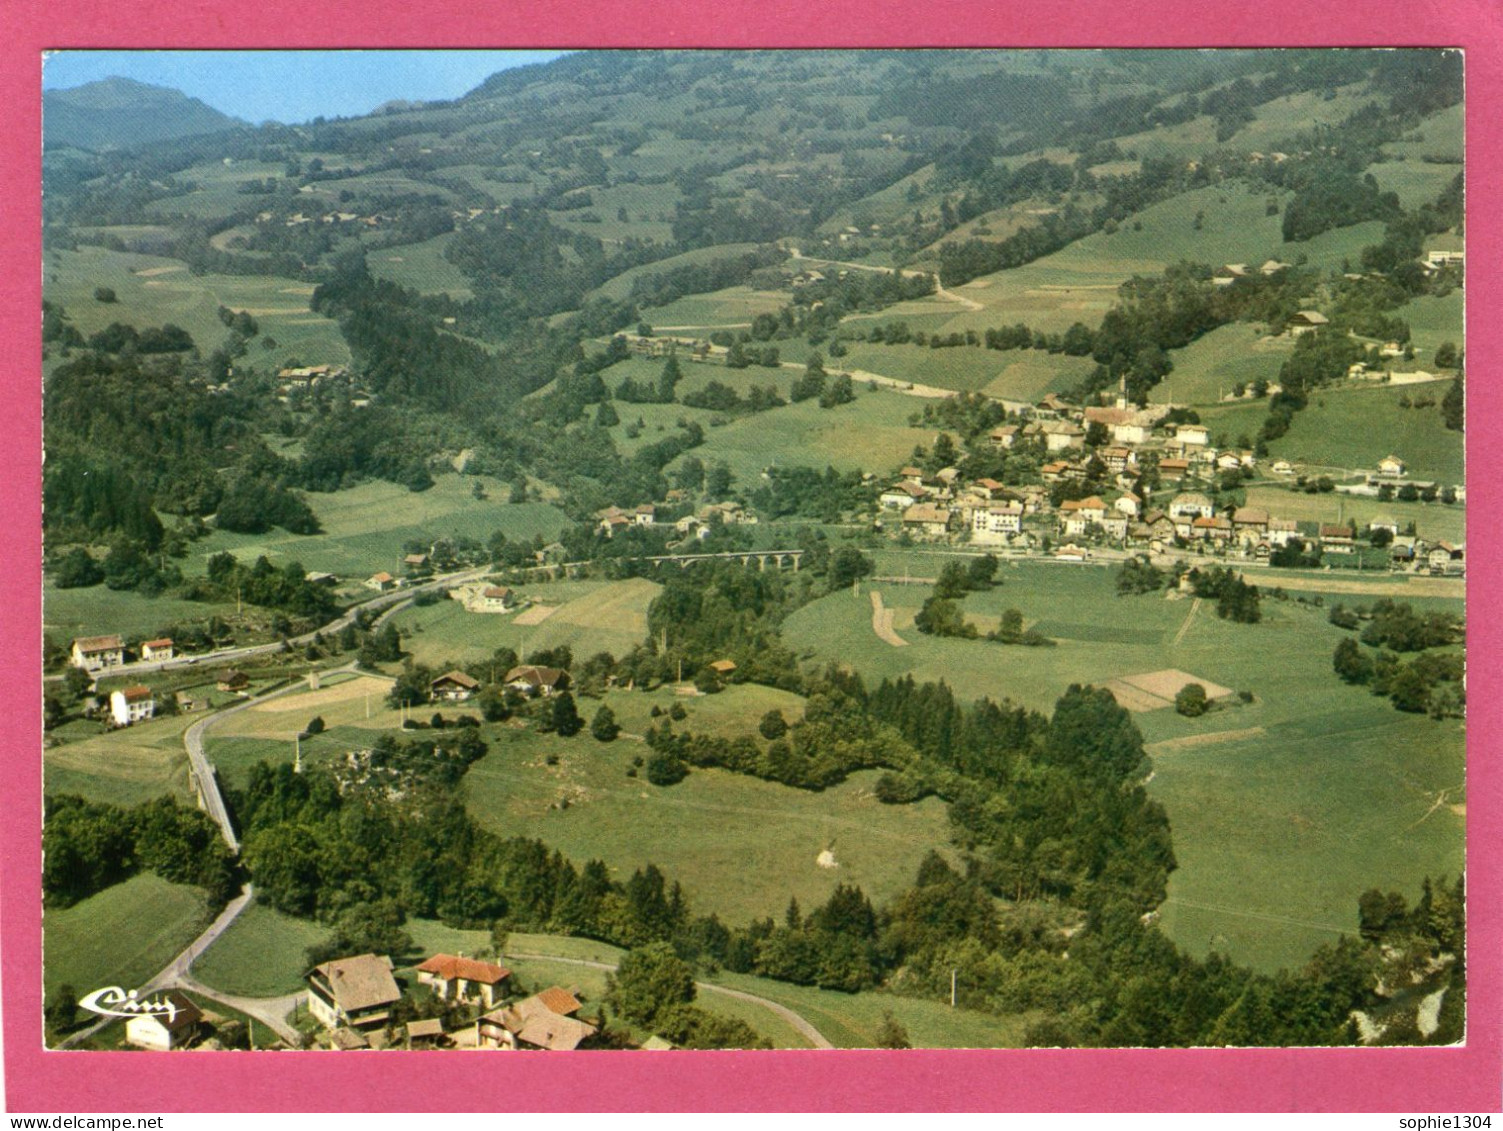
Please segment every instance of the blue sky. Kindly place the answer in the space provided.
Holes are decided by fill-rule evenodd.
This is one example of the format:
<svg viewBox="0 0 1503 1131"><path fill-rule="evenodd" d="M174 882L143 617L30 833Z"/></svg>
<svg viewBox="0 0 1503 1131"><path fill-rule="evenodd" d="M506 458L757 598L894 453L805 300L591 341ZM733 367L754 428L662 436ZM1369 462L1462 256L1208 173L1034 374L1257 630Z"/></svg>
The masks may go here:
<svg viewBox="0 0 1503 1131"><path fill-rule="evenodd" d="M361 115L394 98L423 101L458 97L501 69L557 58L559 51L349 51L64 51L46 56L43 67L43 89L63 89L114 76L175 88L226 114L257 124L269 119L293 125L313 118Z"/></svg>

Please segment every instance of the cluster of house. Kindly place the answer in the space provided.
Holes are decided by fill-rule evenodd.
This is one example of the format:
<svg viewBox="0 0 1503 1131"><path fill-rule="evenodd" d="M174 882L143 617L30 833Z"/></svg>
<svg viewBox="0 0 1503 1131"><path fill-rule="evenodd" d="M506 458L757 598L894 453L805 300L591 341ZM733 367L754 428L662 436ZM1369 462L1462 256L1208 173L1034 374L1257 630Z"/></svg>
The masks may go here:
<svg viewBox="0 0 1503 1131"><path fill-rule="evenodd" d="M399 1035L392 1024L393 1009L403 998L390 957L367 954L325 962L306 973L309 1012L328 1030L329 1047L340 1050L384 1048L399 1040L409 1048L459 1047L506 1050L574 1050L588 1043L600 1030L577 1016L582 1007L577 991L554 986L520 1000L508 1001L511 971L499 965L461 956L437 953L415 968L418 983L430 988L434 996L445 1003L476 1006L481 1012L473 1024L456 1031L446 1031L442 1020L435 1018L409 1022Z"/></svg>
<svg viewBox="0 0 1503 1131"><path fill-rule="evenodd" d="M569 687L570 678L565 670L546 666L521 664L510 669L503 678L501 685L529 697L548 697ZM436 677L430 684L430 699L434 702L464 702L475 696L482 689L480 681L462 671L455 669Z"/></svg>
<svg viewBox="0 0 1503 1131"><path fill-rule="evenodd" d="M680 537L702 539L708 536L715 525L755 525L759 521L756 515L737 502L729 501L702 505L694 513L670 520ZM613 506L595 513L599 528L608 538L631 526L655 526L667 524L659 521L660 509L675 513L689 500L687 494L680 489L669 490L662 504L643 504L629 511Z"/></svg>

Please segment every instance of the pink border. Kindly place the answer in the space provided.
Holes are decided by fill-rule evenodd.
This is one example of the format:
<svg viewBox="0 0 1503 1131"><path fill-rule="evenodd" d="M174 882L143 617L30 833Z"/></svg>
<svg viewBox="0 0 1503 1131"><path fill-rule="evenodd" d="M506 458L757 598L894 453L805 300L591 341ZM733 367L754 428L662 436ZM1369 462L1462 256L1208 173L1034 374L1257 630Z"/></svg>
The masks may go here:
<svg viewBox="0 0 1503 1131"><path fill-rule="evenodd" d="M51 47L209 47L930 46L1252 46L1367 45L1462 46L1468 50L1469 180L1479 204L1469 210L1470 311L1490 312L1499 306L1502 219L1489 203L1503 168L1495 107L1503 104L1503 17L1492 0L1374 0L1315 6L1294 0L1210 4L1207 0L1085 0L1009 10L974 2L726 0L716 4L597 0L553 9L535 0L488 7L461 0L372 0L343 12L291 0L148 5L141 0L11 0L0 85L6 143L0 173L5 274L0 277L0 370L14 389L7 413L11 440L0 453L4 499L14 510L0 582L0 639L13 676L0 689L6 732L4 818L0 823L0 965L8 1110L34 1111L881 1110L984 1111L1499 1111L1500 1102L1500 877L1496 850L1503 772L1483 742L1503 725L1496 670L1476 664L1472 673L1469 801L1470 1039L1465 1049L1415 1050L1219 1051L599 1054L495 1058L442 1056L441 1075L387 1057L67 1055L40 1051L39 728L36 674L40 635L39 174L40 52ZM1489 473L1502 447L1484 427L1503 415L1498 382L1478 380L1469 388L1472 514L1498 513L1503 479ZM1487 616L1491 584L1501 578L1496 528L1475 521L1471 533L1472 656L1496 656L1503 628ZM1500 366L1499 336L1486 317L1474 318L1467 346L1473 374L1494 374Z"/></svg>

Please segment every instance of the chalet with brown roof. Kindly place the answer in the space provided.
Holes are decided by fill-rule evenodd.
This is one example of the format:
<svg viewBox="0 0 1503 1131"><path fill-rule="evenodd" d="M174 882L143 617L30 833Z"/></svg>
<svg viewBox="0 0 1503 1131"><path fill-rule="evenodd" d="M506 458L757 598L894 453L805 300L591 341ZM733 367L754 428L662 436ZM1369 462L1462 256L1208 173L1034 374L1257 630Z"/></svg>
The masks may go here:
<svg viewBox="0 0 1503 1131"><path fill-rule="evenodd" d="M1214 504L1210 498L1198 492L1186 492L1176 495L1170 502L1168 512L1171 518L1193 517L1211 517L1214 513Z"/></svg>
<svg viewBox="0 0 1503 1131"><path fill-rule="evenodd" d="M560 669L531 665L519 665L508 672L503 681L506 685L526 694L534 696L549 696L568 687L569 681L568 674Z"/></svg>
<svg viewBox="0 0 1503 1131"><path fill-rule="evenodd" d="M1318 536L1323 549L1338 552L1349 552L1354 549L1355 539L1351 529L1348 525L1332 524L1320 524Z"/></svg>
<svg viewBox="0 0 1503 1131"><path fill-rule="evenodd" d="M407 1048L412 1049L433 1048L443 1043L445 1036L442 1020L437 1018L411 1021L405 1027Z"/></svg>
<svg viewBox="0 0 1503 1131"><path fill-rule="evenodd" d="M1210 540L1216 542L1227 542L1232 536L1233 530L1232 523L1223 516L1200 516L1193 519L1190 524L1191 538L1198 540Z"/></svg>
<svg viewBox="0 0 1503 1131"><path fill-rule="evenodd" d="M462 671L456 669L448 672L434 679L430 685L430 697L435 701L459 702L467 700L477 693L480 687L480 682Z"/></svg>
<svg viewBox="0 0 1503 1131"><path fill-rule="evenodd" d="M904 480L886 489L879 497L879 502L883 507L892 508L906 507L922 501L928 497L929 493L927 489L910 481Z"/></svg>
<svg viewBox="0 0 1503 1131"><path fill-rule="evenodd" d="M728 676L738 670L735 661L725 658L711 662L708 667L722 677Z"/></svg>
<svg viewBox="0 0 1503 1131"><path fill-rule="evenodd" d="M243 672L232 669L220 672L217 678L217 689L223 692L239 692L247 689L250 682L249 677Z"/></svg>
<svg viewBox="0 0 1503 1131"><path fill-rule="evenodd" d="M384 1025L389 1019L391 1008L402 996L393 976L390 957L365 954L326 962L309 971L305 977L309 989L308 1004L310 1012L328 1029L335 1030L344 1025L357 1030L366 1030Z"/></svg>
<svg viewBox="0 0 1503 1131"><path fill-rule="evenodd" d="M1055 452L1083 446L1085 434L1084 430L1074 423L1067 421L1044 421L1038 427L1048 451Z"/></svg>
<svg viewBox="0 0 1503 1131"><path fill-rule="evenodd" d="M1232 523L1235 536L1239 543L1255 545L1265 539L1268 531L1269 515L1267 511L1257 508L1244 507L1237 510L1232 517Z"/></svg>
<svg viewBox="0 0 1503 1131"><path fill-rule="evenodd" d="M416 968L419 983L433 988L437 996L444 1000L459 1003L478 1001L487 1009L495 1008L504 991L504 987L511 974L508 968L474 959L446 954L437 954L426 960Z"/></svg>
<svg viewBox="0 0 1503 1131"><path fill-rule="evenodd" d="M1019 425L1009 424L992 429L988 434L988 440L995 447L1006 449L1013 447L1019 434Z"/></svg>
<svg viewBox="0 0 1503 1131"><path fill-rule="evenodd" d="M139 1014L126 1021L126 1042L131 1046L157 1051L167 1051L187 1045L196 1037L203 1018L203 1012L180 991L172 990L157 998L173 1007L168 1012Z"/></svg>
<svg viewBox="0 0 1503 1131"><path fill-rule="evenodd" d="M978 479L974 486L986 495L987 499L995 499L1006 491L1005 485L994 479L988 477Z"/></svg>
<svg viewBox="0 0 1503 1131"><path fill-rule="evenodd" d="M1172 479L1184 479L1189 473L1189 460L1182 458L1171 457L1162 459L1158 462L1158 469L1161 477Z"/></svg>
<svg viewBox="0 0 1503 1131"><path fill-rule="evenodd" d="M597 1033L597 1028L572 1016L581 1006L574 994L555 986L511 1006L483 1015L475 1026L477 1047L514 1050L527 1048L561 1051L577 1049Z"/></svg>
<svg viewBox="0 0 1503 1131"><path fill-rule="evenodd" d="M124 643L119 634L85 638L77 638L71 644L71 661L73 665L89 672L98 671L124 663Z"/></svg>
<svg viewBox="0 0 1503 1131"><path fill-rule="evenodd" d="M650 526L655 524L656 509L654 505L649 503L638 506L633 513L633 522L637 525Z"/></svg>
<svg viewBox="0 0 1503 1131"><path fill-rule="evenodd" d="M1291 316L1287 324L1288 333L1297 336L1321 328L1329 324L1329 319L1318 311L1310 310L1302 310Z"/></svg>
<svg viewBox="0 0 1503 1131"><path fill-rule="evenodd" d="M174 658L174 643L172 638L159 638L159 639L143 642L140 647L141 659L145 661L168 661Z"/></svg>
<svg viewBox="0 0 1503 1131"><path fill-rule="evenodd" d="M905 531L927 537L942 537L947 533L952 513L946 508L926 503L919 503L905 510L902 517L902 523Z"/></svg>

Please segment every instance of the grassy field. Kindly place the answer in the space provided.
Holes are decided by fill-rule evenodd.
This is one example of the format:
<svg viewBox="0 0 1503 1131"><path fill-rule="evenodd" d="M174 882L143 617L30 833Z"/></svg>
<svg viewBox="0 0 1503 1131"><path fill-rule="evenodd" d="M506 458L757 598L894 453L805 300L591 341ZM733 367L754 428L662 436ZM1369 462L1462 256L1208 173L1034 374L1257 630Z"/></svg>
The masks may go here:
<svg viewBox="0 0 1503 1131"><path fill-rule="evenodd" d="M1215 329L1184 348L1169 352L1174 367L1168 378L1151 389L1149 401L1159 404L1216 404L1221 396L1229 396L1237 383L1250 384L1260 379L1272 383L1276 381L1282 364L1292 350L1289 339L1267 338L1263 328L1235 322Z"/></svg>
<svg viewBox="0 0 1503 1131"><path fill-rule="evenodd" d="M1464 105L1458 104L1424 118L1416 129L1399 141L1384 146L1384 151L1413 161L1428 156L1458 163L1464 159L1465 119Z"/></svg>
<svg viewBox="0 0 1503 1131"><path fill-rule="evenodd" d="M745 286L737 286L713 292L685 296L666 306L641 311L642 318L660 332L671 329L677 332L704 329L749 327L756 314L775 313L788 303L790 297L784 292L757 291Z"/></svg>
<svg viewBox="0 0 1503 1131"><path fill-rule="evenodd" d="M128 989L142 984L161 970L206 927L211 918L203 892L196 888L171 884L150 873L136 876L65 909L48 909L44 914L44 987L49 992L70 983L80 996L96 988L118 985Z"/></svg>
<svg viewBox="0 0 1503 1131"><path fill-rule="evenodd" d="M262 334L251 342L245 363L264 369L275 368L294 356L305 364L350 364L350 355L335 322L312 313L307 307L312 285L276 276L191 275L182 261L86 246L74 251L48 251L46 258L45 294L48 299L64 306L73 323L86 337L117 321L143 328L171 322L187 330L205 355L224 341L228 333L216 314L220 305L254 314ZM99 285L112 288L118 297L116 303L100 303L92 296ZM268 351L261 343L273 337L279 345Z"/></svg>
<svg viewBox="0 0 1503 1131"><path fill-rule="evenodd" d="M1462 291L1457 290L1444 297L1424 296L1413 299L1395 312L1395 316L1404 319L1410 326L1413 344L1419 352L1416 362L1418 368L1433 368L1434 351L1439 344L1448 341L1458 346L1464 345L1464 296Z"/></svg>
<svg viewBox="0 0 1503 1131"><path fill-rule="evenodd" d="M324 941L330 932L312 921L291 917L260 903L252 903L194 964L193 975L209 987L229 994L256 997L274 997L304 989L303 975L308 968L305 952L311 946Z"/></svg>
<svg viewBox="0 0 1503 1131"><path fill-rule="evenodd" d="M1462 435L1445 428L1438 405L1450 384L1439 382L1413 386L1342 389L1320 392L1305 411L1297 414L1288 433L1270 445L1270 454L1298 462L1326 464L1376 473L1378 460L1395 453L1407 463L1410 475L1422 479L1435 479L1450 483L1462 483L1464 459ZM1420 409L1399 407L1400 398L1412 399L1422 395L1435 399L1435 406Z"/></svg>
<svg viewBox="0 0 1503 1131"><path fill-rule="evenodd" d="M619 880L651 861L682 883L695 914L717 913L733 924L782 911L791 895L807 908L825 901L838 883L857 883L878 903L910 884L925 851L946 846L948 837L943 805L932 799L912 806L881 806L871 794L875 773L862 773L819 795L716 770L695 770L680 784L664 789L625 775L634 758L651 752L628 736L603 745L584 733L570 740L501 728L487 733L491 752L469 770L464 785L468 808L482 824L500 834L537 836L578 862L600 857ZM762 714L775 705L791 720L797 713L797 698L765 688L738 685L716 696L686 699L690 717L680 729L751 734ZM656 693L610 692L606 698L628 735L643 732L651 705L667 706L675 700L671 690ZM830 847L840 866L821 869L815 858ZM593 716L595 703L585 700L580 713Z"/></svg>
<svg viewBox="0 0 1503 1131"><path fill-rule="evenodd" d="M661 588L656 583L641 579L617 582L579 581L542 582L522 587L526 597L557 609L539 624L517 625L517 614L468 613L458 601L443 601L431 606L408 608L393 618L415 660L433 665L452 660L460 663L488 659L498 647L507 646L519 652L568 645L579 660L604 650L620 657L645 639L647 632L646 610Z"/></svg>
<svg viewBox="0 0 1503 1131"><path fill-rule="evenodd" d="M911 673L919 680L946 679L961 697L1004 697L1047 712L1070 682L1101 684L1112 678L1173 667L1255 696L1255 700L1190 720L1167 710L1137 714L1135 720L1149 742L1253 731L1237 743L1211 738L1166 758L1153 788L1166 802L1181 866L1170 892L1178 899L1206 905L1186 920L1166 914L1166 928L1187 946L1206 946L1206 922L1239 945L1235 957L1267 967L1298 961L1319 939L1308 922L1355 929L1356 897L1375 881L1415 885L1425 873L1460 867L1462 847L1459 818L1442 811L1410 832L1440 787L1461 783L1463 750L1460 727L1400 715L1387 702L1341 685L1330 671L1330 655L1341 635L1318 610L1265 599L1263 623L1253 628L1220 621L1209 608L1156 597L1117 599L1110 570L1035 564L1004 570L1000 589L966 598L966 612L979 621L1012 606L1059 644L1045 651L926 637L912 629L912 616L930 588L878 585L908 648L886 645L872 632L870 602L843 594L826 597L790 617L784 636L809 658L841 660L856 667L870 681ZM1286 842L1268 834L1281 814L1315 812L1330 834L1308 842L1309 852L1291 859ZM1247 775L1232 801L1222 801L1226 775L1256 759L1286 768L1284 776ZM1235 858L1225 850L1224 826L1239 821L1263 831L1242 837ZM940 560L915 556L913 575L934 576ZM1342 782L1363 779L1360 789L1333 789L1338 771ZM1258 574L1256 583L1271 588L1277 574ZM1242 750L1240 764L1226 751ZM1105 626L1119 626L1103 641Z"/></svg>
<svg viewBox="0 0 1503 1131"><path fill-rule="evenodd" d="M464 274L443 256L443 252L454 236L449 232L420 243L375 250L366 253L372 275L419 291L424 294L447 294L455 300L464 301L474 297Z"/></svg>
<svg viewBox="0 0 1503 1131"><path fill-rule="evenodd" d="M705 444L691 453L708 465L721 460L729 465L738 489L752 489L767 466L834 466L837 471L870 470L880 473L907 463L914 445L932 443L933 431L910 428L907 417L921 410L924 402L902 393L882 390L872 392L859 384L855 402L832 409L821 409L815 401L808 401L741 418L707 433Z"/></svg>
<svg viewBox="0 0 1503 1131"><path fill-rule="evenodd" d="M997 351L971 346L937 349L911 345L852 343L847 356L839 360L840 366L905 381L959 391L982 391L992 396L1033 401L1052 391L1059 392L1079 384L1096 364L1089 358L1075 358L1038 351Z"/></svg>
<svg viewBox="0 0 1503 1131"><path fill-rule="evenodd" d="M136 592L111 590L102 584L87 588L59 589L47 582L43 587L43 630L65 645L74 637L112 632L149 639L157 635L160 629L177 622L205 620L214 615L233 615L234 604L187 601L165 596L148 598Z"/></svg>
<svg viewBox="0 0 1503 1131"><path fill-rule="evenodd" d="M1403 528L1412 522L1421 538L1458 541L1465 538L1465 508L1435 503L1381 502L1375 499L1327 494L1307 494L1268 484L1251 486L1247 492L1247 505L1268 509L1271 515L1303 521L1334 523L1356 520L1360 526L1379 516L1392 516Z"/></svg>
<svg viewBox="0 0 1503 1131"><path fill-rule="evenodd" d="M1404 208L1413 209L1434 201L1450 184L1460 170L1460 165L1435 163L1416 159L1375 162L1365 172L1373 175L1382 190L1396 192Z"/></svg>
<svg viewBox="0 0 1503 1131"><path fill-rule="evenodd" d="M1324 91L1303 91L1279 97L1256 107L1253 112L1255 119L1244 126L1226 143L1240 150L1274 150L1278 144L1319 125L1334 125L1344 120L1363 107L1378 100L1364 82L1338 88L1329 98Z"/></svg>
<svg viewBox="0 0 1503 1131"><path fill-rule="evenodd" d="M319 519L323 533L308 536L289 534L279 528L258 536L217 532L194 544L183 566L185 573L201 572L212 555L225 550L248 562L263 554L277 567L299 560L306 569L333 572L341 578L361 580L380 570L396 573L403 555L402 544L409 540L429 541L448 536L466 536L483 542L498 528L515 540L530 540L536 533L552 539L568 522L563 513L546 503L509 504L495 497L479 501L472 496L472 478L443 474L427 492L415 493L392 483L372 482L331 494L310 493L306 497ZM505 496L495 483L489 483L494 496Z"/></svg>
<svg viewBox="0 0 1503 1131"><path fill-rule="evenodd" d="M592 292L590 297L600 296L623 300L629 295L633 281L639 277L668 272L679 267L695 265L738 256L753 251L759 245L747 243L718 245L713 247L697 249L631 269L613 278Z"/></svg>
<svg viewBox="0 0 1503 1131"><path fill-rule="evenodd" d="M50 795L75 794L93 801L132 806L166 794L191 805L194 798L182 733L195 719L189 715L150 721L43 750L44 790Z"/></svg>

